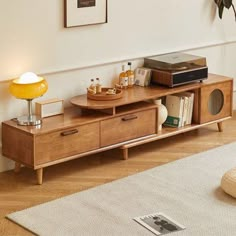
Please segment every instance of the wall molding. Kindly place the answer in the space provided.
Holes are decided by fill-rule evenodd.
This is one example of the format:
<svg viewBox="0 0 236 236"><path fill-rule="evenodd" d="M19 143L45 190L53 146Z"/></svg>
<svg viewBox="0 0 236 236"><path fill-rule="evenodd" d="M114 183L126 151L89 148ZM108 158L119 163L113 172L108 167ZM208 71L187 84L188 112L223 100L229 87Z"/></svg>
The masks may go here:
<svg viewBox="0 0 236 236"><path fill-rule="evenodd" d="M210 43L206 45L202 45L194 47L188 48L183 48L179 50L169 51L165 51L159 52L161 51L152 54L144 55L136 57L131 58L127 57L121 58L115 58L108 61L103 61L95 63L87 64L89 65L75 66L69 67L62 69L54 70L46 72L40 73L38 74L43 75L48 75L73 71L77 70L86 69L103 66L119 63L124 61L133 60L141 60L145 57L147 57L164 54L166 53L183 52L192 50L196 50L200 49L216 47L221 46L225 46L227 45L236 43L236 39L229 41L221 41L213 43Z"/></svg>
<svg viewBox="0 0 236 236"><path fill-rule="evenodd" d="M62 68L48 71L40 72L34 72L37 74L41 76L48 76L57 74L62 73L71 72L79 70L89 69L91 68L105 66L132 60L142 60L143 58L152 56L159 55L167 53L184 52L193 50L197 50L207 48L217 47L221 46L225 46L236 43L236 38L232 40L224 41L220 41L203 45L201 45L194 47L186 48L182 48L178 50L170 51L159 51L150 55L151 54L129 58L131 57L115 58L108 61L102 61L85 65L76 65L69 67ZM0 80L0 84L3 83L8 83L13 79L9 79L5 80Z"/></svg>

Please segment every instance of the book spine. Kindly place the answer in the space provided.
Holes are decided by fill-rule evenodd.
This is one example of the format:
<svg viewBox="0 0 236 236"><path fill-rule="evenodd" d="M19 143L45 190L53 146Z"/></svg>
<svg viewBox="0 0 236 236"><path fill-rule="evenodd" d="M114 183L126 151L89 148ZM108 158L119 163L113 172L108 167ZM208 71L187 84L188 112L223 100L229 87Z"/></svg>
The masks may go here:
<svg viewBox="0 0 236 236"><path fill-rule="evenodd" d="M189 106L189 98L186 96L184 96L184 102L183 109L183 113L182 126L185 126L187 123L187 118L188 112L189 108L188 110Z"/></svg>
<svg viewBox="0 0 236 236"><path fill-rule="evenodd" d="M194 93L192 93L190 98L189 99L189 104L190 102L189 109L188 120L188 124L191 124L192 122L193 107L194 101Z"/></svg>
<svg viewBox="0 0 236 236"><path fill-rule="evenodd" d="M184 97L181 97L180 100L180 113L179 111L180 116L179 119L180 117L180 122L179 127L182 127L183 126L183 122L184 110Z"/></svg>

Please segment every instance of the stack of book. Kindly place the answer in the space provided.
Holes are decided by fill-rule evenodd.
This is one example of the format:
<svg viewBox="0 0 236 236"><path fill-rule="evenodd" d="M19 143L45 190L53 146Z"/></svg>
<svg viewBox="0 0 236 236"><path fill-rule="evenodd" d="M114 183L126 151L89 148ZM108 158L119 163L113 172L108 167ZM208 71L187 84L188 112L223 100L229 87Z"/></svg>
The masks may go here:
<svg viewBox="0 0 236 236"><path fill-rule="evenodd" d="M167 95L166 98L166 104L165 104L168 111L168 116L164 124L162 125L173 127L183 127L183 126L191 124L192 120L193 107L194 99L194 93L192 92L181 92L183 93L179 93L171 95Z"/></svg>

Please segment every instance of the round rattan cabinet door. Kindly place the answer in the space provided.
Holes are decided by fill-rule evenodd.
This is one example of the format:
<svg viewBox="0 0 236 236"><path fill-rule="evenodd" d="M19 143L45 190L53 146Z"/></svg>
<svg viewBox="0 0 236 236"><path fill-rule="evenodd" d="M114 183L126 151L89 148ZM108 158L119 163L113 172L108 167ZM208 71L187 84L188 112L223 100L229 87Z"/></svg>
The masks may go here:
<svg viewBox="0 0 236 236"><path fill-rule="evenodd" d="M219 89L216 89L212 91L209 96L208 105L208 110L210 114L215 115L219 114L221 111L224 105L224 96L223 92Z"/></svg>

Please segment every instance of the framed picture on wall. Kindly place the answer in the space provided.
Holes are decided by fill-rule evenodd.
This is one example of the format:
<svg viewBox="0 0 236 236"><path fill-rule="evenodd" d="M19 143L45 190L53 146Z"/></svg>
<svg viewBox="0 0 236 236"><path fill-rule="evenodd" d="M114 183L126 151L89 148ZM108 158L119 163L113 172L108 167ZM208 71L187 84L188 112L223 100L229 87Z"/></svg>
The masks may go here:
<svg viewBox="0 0 236 236"><path fill-rule="evenodd" d="M107 0L64 0L65 4L65 16L64 23L65 27L72 27L89 25L107 23Z"/></svg>

